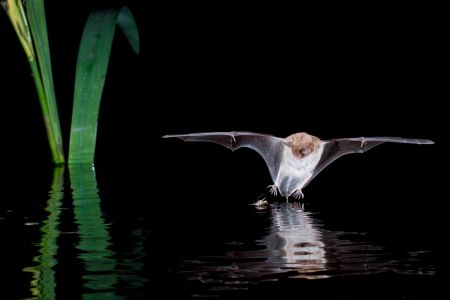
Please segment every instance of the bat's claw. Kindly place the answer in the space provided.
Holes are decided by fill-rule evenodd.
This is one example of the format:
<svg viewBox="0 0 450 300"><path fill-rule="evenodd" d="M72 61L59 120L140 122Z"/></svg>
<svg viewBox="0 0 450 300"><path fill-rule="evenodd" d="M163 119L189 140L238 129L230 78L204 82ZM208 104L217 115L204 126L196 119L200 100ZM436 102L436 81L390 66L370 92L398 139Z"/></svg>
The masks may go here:
<svg viewBox="0 0 450 300"><path fill-rule="evenodd" d="M304 198L304 195L301 189L299 188L295 190L291 195L292 196L296 199L299 199Z"/></svg>
<svg viewBox="0 0 450 300"><path fill-rule="evenodd" d="M362 138L361 145L361 149L364 149L366 146L366 141L363 139Z"/></svg>
<svg viewBox="0 0 450 300"><path fill-rule="evenodd" d="M276 185L269 185L268 187L270 188L270 192L273 196L277 196L279 192L279 187Z"/></svg>

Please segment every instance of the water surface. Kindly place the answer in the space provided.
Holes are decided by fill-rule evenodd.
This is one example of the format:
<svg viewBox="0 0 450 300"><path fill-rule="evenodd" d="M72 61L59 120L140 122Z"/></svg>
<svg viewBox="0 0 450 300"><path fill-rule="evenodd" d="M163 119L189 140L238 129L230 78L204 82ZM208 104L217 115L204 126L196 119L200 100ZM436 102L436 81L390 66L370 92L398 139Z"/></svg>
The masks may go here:
<svg viewBox="0 0 450 300"><path fill-rule="evenodd" d="M248 204L253 199L238 199L225 205L220 200L212 202L214 195L182 202L152 194L132 193L127 185L119 187L105 183L99 186L95 170L91 167L79 167L68 170L57 169L29 191L24 190L17 194L26 199L21 202L14 198L3 201L0 210L0 231L3 235L2 256L7 276L2 291L13 299L73 299L127 299L150 298L159 293L182 298L266 295L278 295L284 293L298 293L307 298L333 297L347 299L379 297L404 299L427 298L437 291L436 247L420 228L430 226L428 218L400 218L401 225L395 226L382 219L387 216L377 212L380 223L375 222L377 215L365 222L339 212L325 212L309 204L274 202L262 209Z"/></svg>

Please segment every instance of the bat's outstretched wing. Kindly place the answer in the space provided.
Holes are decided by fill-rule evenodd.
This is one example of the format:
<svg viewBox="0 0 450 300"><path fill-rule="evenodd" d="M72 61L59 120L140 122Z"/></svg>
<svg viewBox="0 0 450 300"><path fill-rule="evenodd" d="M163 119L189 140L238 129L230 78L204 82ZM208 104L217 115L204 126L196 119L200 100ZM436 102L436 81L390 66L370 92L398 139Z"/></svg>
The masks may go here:
<svg viewBox="0 0 450 300"><path fill-rule="evenodd" d="M207 133L199 133L175 135L166 135L162 138L178 138L184 141L211 142L219 144L232 150L233 151L242 147L246 147L254 150L260 154L265 161L273 180L275 180L279 168L282 152L283 143L287 140L266 134L247 132L209 132Z"/></svg>
<svg viewBox="0 0 450 300"><path fill-rule="evenodd" d="M434 144L434 142L430 140L420 139L412 139L396 137L372 137L370 138L361 137L357 138L347 138L328 140L324 141L324 146L322 155L320 160L314 171L314 177L335 160L344 155L354 153L363 153L378 145L388 142L410 144Z"/></svg>

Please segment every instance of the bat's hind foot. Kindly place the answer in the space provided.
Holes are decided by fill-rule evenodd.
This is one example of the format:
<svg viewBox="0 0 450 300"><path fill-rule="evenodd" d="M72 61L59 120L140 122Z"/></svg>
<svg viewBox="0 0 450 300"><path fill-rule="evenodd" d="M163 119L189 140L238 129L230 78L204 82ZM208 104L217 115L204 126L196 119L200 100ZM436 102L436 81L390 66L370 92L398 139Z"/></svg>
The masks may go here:
<svg viewBox="0 0 450 300"><path fill-rule="evenodd" d="M270 192L273 196L277 196L279 193L279 187L276 185L269 185L268 187L270 188Z"/></svg>
<svg viewBox="0 0 450 300"><path fill-rule="evenodd" d="M304 198L304 195L301 189L299 188L297 189L290 195L296 199L299 199Z"/></svg>

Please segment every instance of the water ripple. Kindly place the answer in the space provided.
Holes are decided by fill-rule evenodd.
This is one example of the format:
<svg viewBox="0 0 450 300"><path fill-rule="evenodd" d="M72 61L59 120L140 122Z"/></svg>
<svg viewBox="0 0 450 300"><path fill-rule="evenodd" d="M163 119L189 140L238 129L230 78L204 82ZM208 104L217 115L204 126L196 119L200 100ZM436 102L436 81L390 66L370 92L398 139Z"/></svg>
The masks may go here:
<svg viewBox="0 0 450 300"><path fill-rule="evenodd" d="M434 265L430 263L432 253L428 251L401 251L372 243L366 238L367 232L355 232L333 231L325 229L320 220L312 213L303 211L298 205L285 203L272 206L270 215L271 223L264 237L256 241L256 249L248 249L243 242L236 241L224 243L228 250L221 255L205 256L185 259L182 264L171 271L184 275L187 281L196 282L203 284L202 290L211 292L222 290L246 289L263 281L276 281L282 278L297 278L313 280L339 276L370 274L389 272L404 274L425 275L435 275Z"/></svg>

